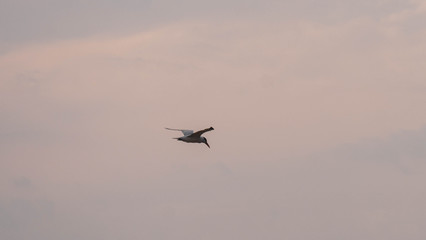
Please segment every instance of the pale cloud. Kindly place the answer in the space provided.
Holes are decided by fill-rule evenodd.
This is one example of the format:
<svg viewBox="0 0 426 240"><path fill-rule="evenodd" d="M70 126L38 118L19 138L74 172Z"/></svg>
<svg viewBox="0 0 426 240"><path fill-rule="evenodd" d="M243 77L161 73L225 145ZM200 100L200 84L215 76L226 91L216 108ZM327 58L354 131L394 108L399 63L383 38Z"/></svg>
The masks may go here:
<svg viewBox="0 0 426 240"><path fill-rule="evenodd" d="M0 59L5 72L6 85L12 90L22 72L35 73L31 84L38 83L38 98L44 98L48 106L50 99L60 105L78 104L82 108L101 111L110 104L143 110L154 113L158 109L169 109L151 117L155 118L163 114L173 116L179 111L185 115L190 114L192 110L208 106L220 105L222 109L217 109L236 122L242 124L252 117L250 112L253 107L270 118L256 120L261 127L268 121L277 126L284 120L289 127L288 131L296 131L303 126L311 131L321 131L312 120L313 115L318 123L340 128L334 132L325 131L319 135L337 134L340 141L347 130L347 137L361 137L366 134L383 134L390 131L398 131L401 126L421 127L424 122L424 116L418 112L424 93L422 55L416 52L425 45L420 42L410 45L410 39L401 34L389 36L386 31L387 25L370 19L356 19L349 22L333 25L319 24L305 21L283 25L243 24L238 21L231 23L199 23L183 22L152 31L120 38L92 38L31 47L7 54ZM9 97L12 103L17 94L8 95L4 87L4 98ZM282 110L274 110L267 105L276 106L279 102ZM200 115L209 116L209 111L200 111ZM355 125L362 126L365 132L361 133ZM237 106L240 110L238 115L232 114ZM273 83L273 89L264 87ZM188 89L200 89L188 93ZM293 119L287 116L299 116ZM265 97L257 98L266 93ZM242 128L250 127L251 123Z"/></svg>
<svg viewBox="0 0 426 240"><path fill-rule="evenodd" d="M32 184L31 180L25 177L21 177L14 179L14 181L13 182L16 187L21 188L29 188L33 185Z"/></svg>
<svg viewBox="0 0 426 240"><path fill-rule="evenodd" d="M118 3L110 1L106 2L98 0L68 2L63 0L55 1L41 0L29 2L20 0L16 1L4 0L0 10L2 34L0 40L0 52L6 52L16 47L31 42L49 42L56 40L72 39L102 34L116 36L142 30L146 30L180 21L202 21L208 19L215 21L226 20L244 19L268 20L272 22L295 21L307 19L311 21L329 23L344 22L356 18L368 16L376 18L380 18L403 10L407 10L422 1L389 0L361 1L347 1L343 2L334 0L320 1L263 1L257 0L243 1L239 0L227 1L201 1L187 0L177 3L173 1L143 1L125 0Z"/></svg>
<svg viewBox="0 0 426 240"><path fill-rule="evenodd" d="M403 3L399 1L348 2L328 1L322 3L271 2L249 1L245 3L219 1L206 7L195 1L185 1L181 7L188 16L175 15L148 29L109 33L75 34L72 38L47 42L33 42L9 49L0 56L0 111L0 157L3 165L0 176L2 223L9 227L2 238L33 239L219 239L400 239L408 235L413 239L424 239L424 233L423 150L426 115L423 111L426 93L424 62L425 33L421 28L408 32L403 30L406 22L423 13L418 2ZM173 133L165 131L163 127L202 128L211 125L216 128L206 136L213 149L191 144L180 144L172 140ZM174 7L165 1L152 3L150 7L168 12ZM289 5L293 15L280 17L281 10ZM18 188L26 183L30 182L31 188ZM36 224L35 218L45 219Z"/></svg>
<svg viewBox="0 0 426 240"><path fill-rule="evenodd" d="M337 148L328 150L322 154L323 158L336 159L341 159L344 161L359 162L371 164L379 164L384 166L382 167L393 167L405 174L410 175L415 175L422 174L425 170L426 164L425 160L426 152L423 147L426 142L426 132L425 127L421 129L407 131L403 131L388 137L363 139L353 143L343 144Z"/></svg>

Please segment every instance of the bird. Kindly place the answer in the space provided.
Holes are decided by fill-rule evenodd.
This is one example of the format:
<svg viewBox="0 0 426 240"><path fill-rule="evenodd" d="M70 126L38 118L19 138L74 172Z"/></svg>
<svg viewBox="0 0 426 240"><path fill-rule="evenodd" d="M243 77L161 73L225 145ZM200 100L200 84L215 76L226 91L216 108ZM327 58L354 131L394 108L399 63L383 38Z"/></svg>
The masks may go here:
<svg viewBox="0 0 426 240"><path fill-rule="evenodd" d="M204 143L210 148L206 138L201 136L203 133L214 130L215 129L213 127L207 128L206 129L195 132L193 130L175 129L170 128L166 128L164 129L176 131L180 131L182 132L184 136L176 138L173 138L179 140L177 141L181 141L189 143Z"/></svg>

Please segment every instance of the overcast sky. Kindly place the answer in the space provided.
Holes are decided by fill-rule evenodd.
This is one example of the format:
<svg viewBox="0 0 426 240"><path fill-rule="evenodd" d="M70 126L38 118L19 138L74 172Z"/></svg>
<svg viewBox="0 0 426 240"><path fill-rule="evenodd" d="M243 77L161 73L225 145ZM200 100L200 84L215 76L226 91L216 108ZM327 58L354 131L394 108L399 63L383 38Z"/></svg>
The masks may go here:
<svg viewBox="0 0 426 240"><path fill-rule="evenodd" d="M2 0L0 8L0 239L19 240L96 240L171 239L176 240L223 239L378 240L426 240L426 26L426 3L419 0L320 1L304 0L169 1L124 1ZM181 133L168 131L164 127L200 130L212 126L216 129L205 134L212 148L199 144L188 144L172 140Z"/></svg>

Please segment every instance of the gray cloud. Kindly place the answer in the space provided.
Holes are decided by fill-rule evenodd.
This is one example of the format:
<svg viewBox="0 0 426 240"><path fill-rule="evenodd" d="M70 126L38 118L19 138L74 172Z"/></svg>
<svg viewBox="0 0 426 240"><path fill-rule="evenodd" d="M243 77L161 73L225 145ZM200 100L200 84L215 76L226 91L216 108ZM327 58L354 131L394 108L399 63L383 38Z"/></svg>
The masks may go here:
<svg viewBox="0 0 426 240"><path fill-rule="evenodd" d="M31 3L4 1L0 24L9 34L1 40L21 45L0 57L0 111L0 229L0 239L66 240L123 239L312 239L425 240L425 148L426 130L404 131L425 125L426 114L422 110L425 97L423 56L419 50L424 48L423 31L414 26L412 31L404 31L404 24L422 18L422 9L412 1L201 1L190 0L178 2L164 1L140 2L60 1ZM208 134L211 149L194 144L179 144L163 127L201 128L211 125L216 129ZM20 10L25 15L17 28L7 24L17 21Z"/></svg>
<svg viewBox="0 0 426 240"><path fill-rule="evenodd" d="M4 239L41 239L44 237L51 237L49 231L45 230L47 225L51 226L54 212L54 206L53 202L43 199L34 199L16 198L18 199L8 200L0 199L0 237Z"/></svg>
<svg viewBox="0 0 426 240"><path fill-rule="evenodd" d="M18 177L20 178L15 178L13 181L14 185L18 188L28 188L32 187L32 183L31 180L25 177Z"/></svg>
<svg viewBox="0 0 426 240"><path fill-rule="evenodd" d="M0 26L2 30L2 34L0 42L10 43L47 41L53 39L63 39L74 38L80 36L85 36L99 33L112 32L128 31L130 26L133 28L140 24L147 25L150 21L146 17L150 11L150 1L136 1L132 0L122 1L118 4L113 1L101 1L97 0L83 1L52 1L48 0L28 1L23 0L13 1L2 1L2 6L0 12Z"/></svg>
<svg viewBox="0 0 426 240"><path fill-rule="evenodd" d="M424 161L426 158L426 148L424 147L426 144L426 128L423 128L416 131L413 130L409 131L408 130L382 139L372 138L374 139L363 139L356 143L344 145L327 153L323 157L337 160L346 161L364 162L366 165L369 162L377 162L383 164L390 164L396 167L406 174L422 174L425 170L426 162Z"/></svg>
<svg viewBox="0 0 426 240"><path fill-rule="evenodd" d="M177 3L173 1L140 1L128 0L119 2L94 0L88 1L57 1L41 0L28 2L23 0L15 1L7 0L2 2L0 10L0 26L2 30L0 41L0 50L5 51L14 45L29 42L45 42L54 39L68 39L101 34L116 34L142 31L163 24L179 21L210 19L221 19L221 21L228 19L256 19L260 21L286 21L303 20L333 23L343 22L355 18L364 17L379 18L406 9L411 9L414 5L408 1L397 0L381 1L348 1L343 2L334 0L322 1L260 1L256 0L246 1L200 1L188 0Z"/></svg>

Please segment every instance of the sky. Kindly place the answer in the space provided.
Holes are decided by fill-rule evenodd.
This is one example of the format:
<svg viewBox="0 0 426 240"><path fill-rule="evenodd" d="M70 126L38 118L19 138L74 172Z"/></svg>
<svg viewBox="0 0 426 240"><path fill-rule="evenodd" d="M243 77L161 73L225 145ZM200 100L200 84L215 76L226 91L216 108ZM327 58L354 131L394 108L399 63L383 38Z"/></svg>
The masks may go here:
<svg viewBox="0 0 426 240"><path fill-rule="evenodd" d="M0 7L0 239L19 240L110 240L114 239L205 240L221 239L380 240L426 240L426 112L424 108L426 101L426 2L419 0L320 1L294 0L163 1L39 0L2 0ZM200 130L212 126L215 130L204 134L211 147L174 141L180 132L165 131L164 127Z"/></svg>

